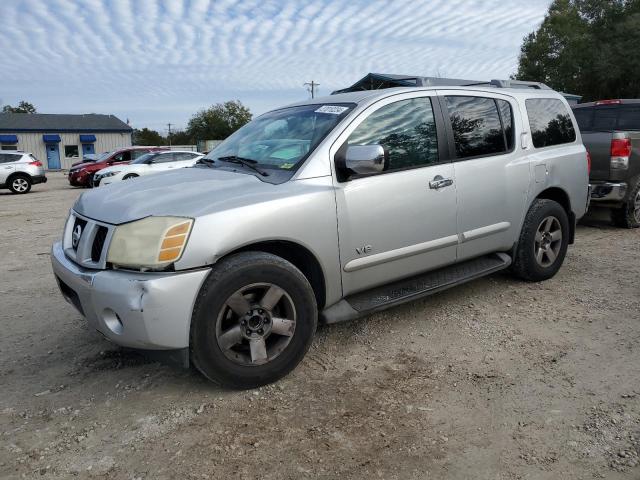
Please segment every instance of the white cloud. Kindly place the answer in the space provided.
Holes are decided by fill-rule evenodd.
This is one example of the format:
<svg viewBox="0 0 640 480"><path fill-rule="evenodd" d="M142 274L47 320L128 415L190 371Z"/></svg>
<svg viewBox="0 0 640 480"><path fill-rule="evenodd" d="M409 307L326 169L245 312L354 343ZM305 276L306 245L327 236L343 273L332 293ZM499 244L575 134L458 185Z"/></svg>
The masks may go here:
<svg viewBox="0 0 640 480"><path fill-rule="evenodd" d="M521 39L541 22L548 6L548 0L422 0L193 0L181 2L177 0L3 0L0 48L4 55L0 97L5 104L27 99L46 112L105 112L132 119L134 125L161 128L169 121L184 126L193 111L219 101L239 98L256 113L305 97L304 81L319 81L322 95L348 85L370 71L480 79L506 78L515 70Z"/></svg>

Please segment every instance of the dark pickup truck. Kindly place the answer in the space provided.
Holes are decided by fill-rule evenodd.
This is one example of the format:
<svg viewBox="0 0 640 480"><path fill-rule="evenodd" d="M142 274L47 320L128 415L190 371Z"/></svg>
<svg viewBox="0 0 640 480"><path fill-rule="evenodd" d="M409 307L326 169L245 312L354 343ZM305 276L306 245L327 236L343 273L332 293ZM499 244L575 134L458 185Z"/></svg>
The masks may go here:
<svg viewBox="0 0 640 480"><path fill-rule="evenodd" d="M572 107L582 134L582 140L591 158L590 184L592 189L591 200L593 206L608 207L612 209L612 219L616 225L627 228L636 228L640 226L640 99L622 99L620 100L604 100L576 105Z"/></svg>

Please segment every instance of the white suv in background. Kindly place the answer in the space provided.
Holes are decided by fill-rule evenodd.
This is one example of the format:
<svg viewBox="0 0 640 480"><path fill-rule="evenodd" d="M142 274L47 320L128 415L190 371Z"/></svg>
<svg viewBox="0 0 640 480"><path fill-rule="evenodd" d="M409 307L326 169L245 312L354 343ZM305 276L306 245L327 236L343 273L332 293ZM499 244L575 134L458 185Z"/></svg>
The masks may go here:
<svg viewBox="0 0 640 480"><path fill-rule="evenodd" d="M15 194L21 194L29 192L33 184L46 183L47 179L45 175L44 165L30 153L19 151L0 151L0 188L8 188Z"/></svg>
<svg viewBox="0 0 640 480"><path fill-rule="evenodd" d="M182 168L192 166L205 155L200 153L191 151L156 151L141 156L128 164L110 166L99 171L94 175L93 182L94 187L106 185L124 180L128 180L136 178L140 176L148 175L177 168Z"/></svg>

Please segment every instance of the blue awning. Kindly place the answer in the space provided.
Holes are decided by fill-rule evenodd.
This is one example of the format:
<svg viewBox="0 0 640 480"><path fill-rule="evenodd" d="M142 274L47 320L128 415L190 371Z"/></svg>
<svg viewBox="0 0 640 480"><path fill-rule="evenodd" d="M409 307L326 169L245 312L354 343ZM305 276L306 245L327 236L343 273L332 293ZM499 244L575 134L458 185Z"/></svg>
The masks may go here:
<svg viewBox="0 0 640 480"><path fill-rule="evenodd" d="M91 134L81 134L80 137L80 142L83 143L91 143L96 142L96 138L95 135Z"/></svg>
<svg viewBox="0 0 640 480"><path fill-rule="evenodd" d="M0 135L0 143L6 143L10 144L13 143L17 143L18 141L17 135Z"/></svg>
<svg viewBox="0 0 640 480"><path fill-rule="evenodd" d="M61 141L61 139L59 135L55 134L44 134L43 137L43 141L46 143L57 143Z"/></svg>

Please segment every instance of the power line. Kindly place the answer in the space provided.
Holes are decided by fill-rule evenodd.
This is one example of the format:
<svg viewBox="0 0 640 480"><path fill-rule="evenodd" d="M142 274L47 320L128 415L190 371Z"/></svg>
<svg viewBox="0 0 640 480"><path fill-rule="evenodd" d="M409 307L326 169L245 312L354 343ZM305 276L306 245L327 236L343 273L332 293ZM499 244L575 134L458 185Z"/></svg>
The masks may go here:
<svg viewBox="0 0 640 480"><path fill-rule="evenodd" d="M309 86L309 88L307 89L311 94L311 96L312 100L315 96L316 89L320 84L313 81L315 80L311 80L311 82L308 82L304 83L304 86Z"/></svg>

